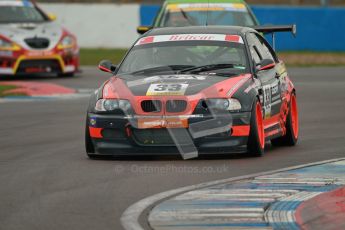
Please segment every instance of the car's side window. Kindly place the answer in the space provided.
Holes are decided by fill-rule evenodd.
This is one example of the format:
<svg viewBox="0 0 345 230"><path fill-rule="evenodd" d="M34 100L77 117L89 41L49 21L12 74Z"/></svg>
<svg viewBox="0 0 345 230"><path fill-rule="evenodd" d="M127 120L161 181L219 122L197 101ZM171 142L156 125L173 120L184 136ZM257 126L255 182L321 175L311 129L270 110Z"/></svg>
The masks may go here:
<svg viewBox="0 0 345 230"><path fill-rule="evenodd" d="M266 46L263 45L262 41L259 40L258 36L254 33L250 33L250 35L249 35L256 48L257 48L260 55L262 59L268 59L275 60L274 58L269 51Z"/></svg>
<svg viewBox="0 0 345 230"><path fill-rule="evenodd" d="M258 49L257 45L259 44L256 37L251 33L248 33L246 36L249 46L250 51L254 62L256 65L259 64L262 59L263 59Z"/></svg>
<svg viewBox="0 0 345 230"><path fill-rule="evenodd" d="M259 64L261 60L259 53L257 51L254 46L251 46L250 49L251 55L255 64Z"/></svg>
<svg viewBox="0 0 345 230"><path fill-rule="evenodd" d="M262 51L265 55L266 57L275 61L278 62L278 59L274 51L267 41L261 36L259 34L255 34L255 35L258 39L261 45L260 48L261 46Z"/></svg>

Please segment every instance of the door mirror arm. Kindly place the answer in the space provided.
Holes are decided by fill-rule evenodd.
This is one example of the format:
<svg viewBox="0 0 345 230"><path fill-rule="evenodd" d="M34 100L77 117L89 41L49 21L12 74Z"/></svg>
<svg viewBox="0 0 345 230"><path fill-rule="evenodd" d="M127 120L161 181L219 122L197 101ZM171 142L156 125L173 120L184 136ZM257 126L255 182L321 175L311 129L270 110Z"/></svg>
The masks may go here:
<svg viewBox="0 0 345 230"><path fill-rule="evenodd" d="M256 73L267 70L273 69L276 65L276 64L273 60L269 59L264 59L257 65L256 65L255 69L255 73Z"/></svg>
<svg viewBox="0 0 345 230"><path fill-rule="evenodd" d="M116 65L112 64L112 62L108 60L103 60L99 63L98 67L101 71L110 73L114 74L118 67Z"/></svg>

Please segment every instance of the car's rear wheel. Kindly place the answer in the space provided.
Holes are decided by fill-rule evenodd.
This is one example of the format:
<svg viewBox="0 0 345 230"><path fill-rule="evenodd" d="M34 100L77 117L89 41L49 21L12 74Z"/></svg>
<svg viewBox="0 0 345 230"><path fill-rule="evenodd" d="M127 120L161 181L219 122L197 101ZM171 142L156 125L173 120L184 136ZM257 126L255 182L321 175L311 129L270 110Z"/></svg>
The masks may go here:
<svg viewBox="0 0 345 230"><path fill-rule="evenodd" d="M294 92L291 96L289 111L286 123L286 135L283 136L275 139L271 140L272 145L275 146L294 146L297 144L299 135L299 120L298 113L297 98L295 93Z"/></svg>
<svg viewBox="0 0 345 230"><path fill-rule="evenodd" d="M250 155L250 156L259 157L263 156L264 152L265 144L265 138L264 129L263 118L262 107L259 101L260 100L256 100L253 106L251 115L250 132L247 148Z"/></svg>
<svg viewBox="0 0 345 230"><path fill-rule="evenodd" d="M92 142L89 129L88 124L86 121L85 134L85 147L87 155L89 158L93 159L97 157L98 156L94 154L95 152L94 146Z"/></svg>

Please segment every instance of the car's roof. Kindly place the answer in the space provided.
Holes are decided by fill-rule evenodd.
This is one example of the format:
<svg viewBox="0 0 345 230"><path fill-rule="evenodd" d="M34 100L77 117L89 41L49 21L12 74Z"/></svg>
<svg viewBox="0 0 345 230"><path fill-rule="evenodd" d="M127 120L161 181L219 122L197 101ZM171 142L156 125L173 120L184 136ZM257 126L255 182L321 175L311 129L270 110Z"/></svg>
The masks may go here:
<svg viewBox="0 0 345 230"><path fill-rule="evenodd" d="M232 26L190 26L186 27L173 27L155 28L146 33L145 36L169 35L176 34L224 34L241 35L241 37L245 33L249 31L254 31L254 29L246 27Z"/></svg>
<svg viewBox="0 0 345 230"><path fill-rule="evenodd" d="M245 3L245 1L243 0L211 0L213 1L207 0L166 0L165 2L168 4L172 4L189 3Z"/></svg>

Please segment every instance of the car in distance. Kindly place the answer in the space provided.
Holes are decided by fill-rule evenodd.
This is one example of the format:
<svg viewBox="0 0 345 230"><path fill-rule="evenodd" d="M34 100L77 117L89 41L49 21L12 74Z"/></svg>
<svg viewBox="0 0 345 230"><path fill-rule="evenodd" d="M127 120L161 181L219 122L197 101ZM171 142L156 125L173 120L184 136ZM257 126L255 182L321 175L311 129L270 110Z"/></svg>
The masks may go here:
<svg viewBox="0 0 345 230"><path fill-rule="evenodd" d="M166 0L156 17L152 27L174 27L191 26L214 25L228 25L252 27L259 25L258 21L249 6L242 0L215 0L211 1L205 0ZM137 31L142 34L147 31L151 27L140 26Z"/></svg>
<svg viewBox="0 0 345 230"><path fill-rule="evenodd" d="M55 22L55 16L44 13L35 3L26 0L20 1L8 1L0 0L0 75L18 75L23 74L27 75L47 73L57 74L60 76L72 76L78 71L79 65L79 50L76 37L68 31Z"/></svg>
<svg viewBox="0 0 345 230"><path fill-rule="evenodd" d="M279 60L275 52L260 33L280 31L292 31L294 27L261 27L256 30L245 27L222 26L194 27L160 28L153 29L137 40L119 66L115 66L109 61L102 61L99 66L100 70L114 74L91 97L87 114L85 138L86 152L90 158L102 155L124 155L157 154L181 151L185 154L189 151L212 152L247 152L253 156L263 156L266 141L271 141L273 145L295 145L299 135L299 129L296 91L283 62Z"/></svg>

